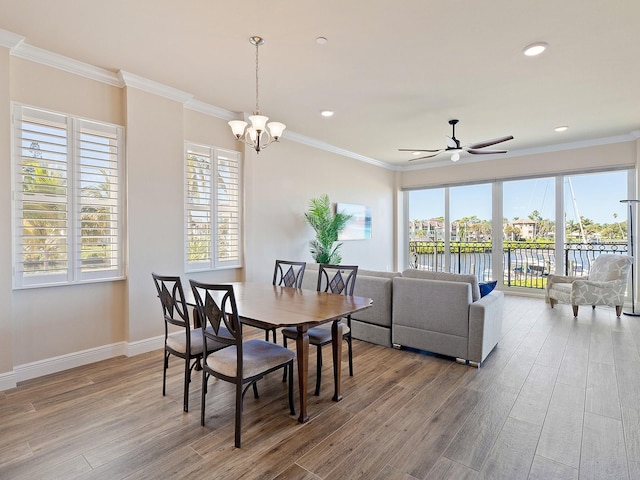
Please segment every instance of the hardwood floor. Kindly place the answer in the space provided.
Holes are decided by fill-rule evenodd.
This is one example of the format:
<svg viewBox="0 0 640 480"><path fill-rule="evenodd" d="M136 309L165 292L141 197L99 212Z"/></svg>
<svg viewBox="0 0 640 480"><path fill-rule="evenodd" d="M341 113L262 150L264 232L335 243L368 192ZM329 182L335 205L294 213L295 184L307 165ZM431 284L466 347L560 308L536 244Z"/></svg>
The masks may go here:
<svg viewBox="0 0 640 480"><path fill-rule="evenodd" d="M205 428L200 426L200 373L195 374L191 388L190 413L182 413L182 366L173 359L168 374L167 396L162 396L162 351L157 351L130 358L117 358L29 381L0 394L0 479L8 479L338 479L362 478L380 480L449 479L640 479L640 319L624 316L616 319L614 309L582 307L576 321L569 306L561 305L552 310L539 299L507 297L502 341L480 369L460 365L449 359L354 341L354 377L349 377L343 364L343 401L332 402L330 349L326 349L321 396L309 396L310 421L302 426L288 413L286 388L277 372L260 382L258 401L249 392L244 403L242 449L233 448L233 387L227 383L210 381ZM312 354L309 386L313 389L315 371ZM260 339L263 331L246 329Z"/></svg>

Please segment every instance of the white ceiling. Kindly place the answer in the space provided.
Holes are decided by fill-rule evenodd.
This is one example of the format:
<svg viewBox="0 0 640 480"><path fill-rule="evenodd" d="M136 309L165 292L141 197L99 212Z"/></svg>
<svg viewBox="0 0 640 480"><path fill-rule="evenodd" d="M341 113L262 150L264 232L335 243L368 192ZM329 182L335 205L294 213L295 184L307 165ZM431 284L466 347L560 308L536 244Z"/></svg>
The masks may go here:
<svg viewBox="0 0 640 480"><path fill-rule="evenodd" d="M254 34L266 38L260 50L260 106L264 114L287 125L288 130L394 166L407 166L411 154L397 152L399 148L442 148L451 132L448 119L459 118L456 135L463 145L511 134L516 139L501 145L513 152L624 135L640 131L640 2L633 0L524 0L329 0L317 1L299 0L245 1L201 0L0 0L0 28L24 36L26 43L115 72L123 70L193 94L195 99L235 112L252 112L255 102L255 51L248 38ZM531 58L522 55L523 47L538 40L550 44L545 54ZM334 118L326 119L319 115L322 108L335 110ZM553 131L557 125L569 125L569 130L561 134ZM325 46L315 43L319 35L329 39Z"/></svg>

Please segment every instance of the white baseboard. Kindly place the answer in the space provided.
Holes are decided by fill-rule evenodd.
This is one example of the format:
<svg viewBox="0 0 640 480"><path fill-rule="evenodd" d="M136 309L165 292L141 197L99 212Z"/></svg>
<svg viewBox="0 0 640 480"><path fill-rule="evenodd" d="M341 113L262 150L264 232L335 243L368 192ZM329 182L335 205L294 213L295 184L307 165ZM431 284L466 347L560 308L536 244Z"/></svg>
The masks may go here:
<svg viewBox="0 0 640 480"><path fill-rule="evenodd" d="M125 355L129 357L149 352L155 350L164 348L164 335L154 337L139 341L134 342L130 342L126 344L126 351Z"/></svg>
<svg viewBox="0 0 640 480"><path fill-rule="evenodd" d="M14 371L0 374L0 391L8 390L16 387L17 385L16 375Z"/></svg>
<svg viewBox="0 0 640 480"><path fill-rule="evenodd" d="M19 382L70 369L122 355L130 357L163 348L164 342L164 335L134 342L121 342L98 347L38 361L15 366L13 372L0 373L0 391L15 388Z"/></svg>
<svg viewBox="0 0 640 480"><path fill-rule="evenodd" d="M92 363L121 355L125 355L125 342L121 342L112 344L51 358L16 366L14 368L17 382L39 377Z"/></svg>

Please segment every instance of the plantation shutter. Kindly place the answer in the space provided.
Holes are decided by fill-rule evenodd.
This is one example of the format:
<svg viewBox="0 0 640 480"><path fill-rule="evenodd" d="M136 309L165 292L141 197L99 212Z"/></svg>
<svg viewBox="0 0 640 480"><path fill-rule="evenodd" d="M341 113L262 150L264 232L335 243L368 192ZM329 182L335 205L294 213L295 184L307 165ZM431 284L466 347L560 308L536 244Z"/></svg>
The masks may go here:
<svg viewBox="0 0 640 480"><path fill-rule="evenodd" d="M83 282L91 280L121 278L123 274L120 203L120 169L118 163L118 144L121 133L120 127L92 122L34 108L16 105L14 109L14 276L14 287L18 288Z"/></svg>
<svg viewBox="0 0 640 480"><path fill-rule="evenodd" d="M240 226L240 158L239 153L221 150L216 150L217 181L216 186L217 253L216 262L218 266L240 266Z"/></svg>
<svg viewBox="0 0 640 480"><path fill-rule="evenodd" d="M211 269L213 256L212 245L212 165L211 150L208 148L188 145L186 155L186 210L185 214L186 230L187 270Z"/></svg>
<svg viewBox="0 0 640 480"><path fill-rule="evenodd" d="M77 219L77 233L76 237L79 241L79 271L82 278L103 278L110 275L119 275L123 258L120 239L121 231L119 227L121 223L118 138L118 128L80 119L77 123L77 168L79 212Z"/></svg>
<svg viewBox="0 0 640 480"><path fill-rule="evenodd" d="M186 144L185 151L185 241L186 260L185 265L186 271L198 271L241 266L241 247L240 154L236 152L218 149L206 146Z"/></svg>

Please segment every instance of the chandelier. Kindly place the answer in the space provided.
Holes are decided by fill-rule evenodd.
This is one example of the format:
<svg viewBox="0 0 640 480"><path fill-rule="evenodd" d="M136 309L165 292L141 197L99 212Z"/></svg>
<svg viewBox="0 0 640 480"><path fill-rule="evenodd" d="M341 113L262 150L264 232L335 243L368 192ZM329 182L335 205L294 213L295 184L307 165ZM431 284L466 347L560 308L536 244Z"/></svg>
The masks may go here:
<svg viewBox="0 0 640 480"><path fill-rule="evenodd" d="M259 69L258 54L259 46L264 45L264 39L258 36L254 36L250 38L250 43L256 47L256 104L254 114L248 118L252 124L248 126L247 122L239 120L228 121L234 135L238 141L242 141L246 144L252 146L255 150L258 153L273 142L278 141L286 127L285 124L278 122L271 122L267 124L268 117L261 114L259 106Z"/></svg>

